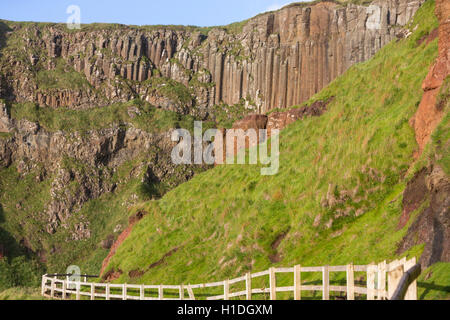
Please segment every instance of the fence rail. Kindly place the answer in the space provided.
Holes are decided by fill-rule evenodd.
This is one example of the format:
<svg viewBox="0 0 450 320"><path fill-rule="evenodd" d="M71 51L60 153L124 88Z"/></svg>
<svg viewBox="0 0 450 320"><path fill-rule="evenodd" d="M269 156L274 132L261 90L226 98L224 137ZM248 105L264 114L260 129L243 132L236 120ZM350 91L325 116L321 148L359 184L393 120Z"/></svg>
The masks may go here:
<svg viewBox="0 0 450 320"><path fill-rule="evenodd" d="M299 265L289 268L271 268L265 271L252 274L250 273L234 279L211 283L189 285L136 285L87 282L87 279L95 276L79 275L85 281L73 281L68 277L74 275L42 275L41 295L54 299L74 299L79 300L83 298L93 300L99 299L106 300L195 300L201 298L208 300L229 300L233 298L243 298L250 300L259 294L269 294L271 300L276 300L278 292L288 292L293 293L294 300L301 300L303 291L322 292L322 300L330 300L330 292L346 293L346 300L354 300L358 298L365 298L369 300L384 300L399 297L398 291L403 292L400 296L406 300L417 300L417 286L416 279L420 273L420 267L418 272L415 258L408 260L404 258L390 263L383 262L378 264L311 267L304 267ZM309 285L302 283L302 273L322 273L322 285ZM277 274L285 274L293 273L293 281L292 286L277 286ZM346 273L346 285L330 285L330 273ZM194 289L221 288L222 294L216 295L194 294ZM252 287L253 279L269 276L269 287L257 288ZM355 272L366 272L366 281L364 287L355 281ZM231 292L230 286L241 282L245 290ZM172 298L167 297L167 290L171 290Z"/></svg>

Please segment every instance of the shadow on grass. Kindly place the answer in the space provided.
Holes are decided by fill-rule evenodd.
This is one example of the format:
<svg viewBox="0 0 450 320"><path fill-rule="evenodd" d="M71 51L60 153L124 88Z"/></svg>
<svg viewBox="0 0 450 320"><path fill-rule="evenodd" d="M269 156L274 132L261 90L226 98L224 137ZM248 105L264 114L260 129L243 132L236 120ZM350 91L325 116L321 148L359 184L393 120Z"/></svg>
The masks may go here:
<svg viewBox="0 0 450 320"><path fill-rule="evenodd" d="M6 257L9 259L13 259L17 257L24 256L24 255L30 258L35 256L31 250L28 250L21 245L14 237L11 233L0 227L0 256ZM0 203L0 224L5 222L5 214L2 206Z"/></svg>
<svg viewBox="0 0 450 320"><path fill-rule="evenodd" d="M0 57L1 55L1 51L6 44L6 33L12 31L12 30L8 25L1 21L0 22Z"/></svg>
<svg viewBox="0 0 450 320"><path fill-rule="evenodd" d="M421 288L425 288L424 292L423 292L419 298L421 300L425 299L426 296L432 291L438 291L444 293L448 295L450 294L450 286L445 286L437 285L433 282L429 283L422 282L418 282L418 287Z"/></svg>

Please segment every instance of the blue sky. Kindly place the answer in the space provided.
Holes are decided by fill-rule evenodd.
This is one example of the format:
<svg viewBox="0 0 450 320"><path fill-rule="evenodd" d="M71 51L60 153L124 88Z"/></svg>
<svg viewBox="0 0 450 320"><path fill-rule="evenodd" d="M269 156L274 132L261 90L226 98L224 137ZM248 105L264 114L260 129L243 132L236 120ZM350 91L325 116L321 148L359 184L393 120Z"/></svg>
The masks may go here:
<svg viewBox="0 0 450 320"><path fill-rule="evenodd" d="M0 5L0 19L19 21L66 22L69 15L65 12L69 5L78 5L81 10L81 23L101 22L140 25L163 24L176 24L206 26L223 25L249 18L259 13L277 9L289 3L300 1L290 0L146 0L25 0L1 0Z"/></svg>

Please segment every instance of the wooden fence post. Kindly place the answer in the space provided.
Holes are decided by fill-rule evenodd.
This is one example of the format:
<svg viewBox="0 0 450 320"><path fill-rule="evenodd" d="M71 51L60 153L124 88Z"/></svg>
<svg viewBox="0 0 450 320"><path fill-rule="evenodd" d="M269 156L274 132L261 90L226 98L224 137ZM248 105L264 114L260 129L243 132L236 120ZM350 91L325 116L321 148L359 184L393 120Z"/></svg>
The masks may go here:
<svg viewBox="0 0 450 320"><path fill-rule="evenodd" d="M180 300L184 300L184 286L182 283L179 288L179 294Z"/></svg>
<svg viewBox="0 0 450 320"><path fill-rule="evenodd" d="M123 284L122 287L122 300L127 300L127 284Z"/></svg>
<svg viewBox="0 0 450 320"><path fill-rule="evenodd" d="M41 295L43 296L45 294L46 290L46 284L47 280L46 275L44 275L42 276L41 287Z"/></svg>
<svg viewBox="0 0 450 320"><path fill-rule="evenodd" d="M224 281L224 300L229 300L229 281L228 279Z"/></svg>
<svg viewBox="0 0 450 320"><path fill-rule="evenodd" d="M275 267L274 269L273 267L269 269L269 273L270 279L269 278L270 286L270 300L276 300L276 278Z"/></svg>
<svg viewBox="0 0 450 320"><path fill-rule="evenodd" d="M55 278L52 278L51 283L51 298L54 298L55 286Z"/></svg>
<svg viewBox="0 0 450 320"><path fill-rule="evenodd" d="M417 280L413 281L415 282L412 282L407 291L405 296L405 300L417 300ZM411 268L416 265L416 259L414 256L413 258L405 263L405 269L404 271L406 272Z"/></svg>
<svg viewBox="0 0 450 320"><path fill-rule="evenodd" d="M421 264L417 264L408 270L409 271L404 272L394 293L390 298L390 300L405 300L407 292L412 283L420 276L421 272Z"/></svg>
<svg viewBox="0 0 450 320"><path fill-rule="evenodd" d="M106 291L105 296L106 294L106 300L110 300L110 285L108 282L106 285Z"/></svg>
<svg viewBox="0 0 450 320"><path fill-rule="evenodd" d="M390 299L394 293L404 272L404 268L403 264L401 264L392 270L389 270L388 275L388 299Z"/></svg>
<svg viewBox="0 0 450 320"><path fill-rule="evenodd" d="M329 267L327 266L325 266L321 269L323 269L323 300L329 300Z"/></svg>
<svg viewBox="0 0 450 320"><path fill-rule="evenodd" d="M67 291L66 293L67 286L67 283L64 279L63 281L63 286L62 291L63 289L62 295L62 299L65 300L66 298Z"/></svg>
<svg viewBox="0 0 450 320"><path fill-rule="evenodd" d="M384 261L378 265L378 284L377 288L378 290L377 299L380 300L386 299L386 269L387 265L386 261Z"/></svg>
<svg viewBox="0 0 450 320"><path fill-rule="evenodd" d="M81 284L79 280L76 284L76 300L80 300L80 294Z"/></svg>
<svg viewBox="0 0 450 320"><path fill-rule="evenodd" d="M191 285L188 285L187 290L189 295L189 299L191 300L195 300L195 298Z"/></svg>
<svg viewBox="0 0 450 320"><path fill-rule="evenodd" d="M294 268L294 300L301 300L301 267L300 265L296 265Z"/></svg>
<svg viewBox="0 0 450 320"><path fill-rule="evenodd" d="M252 280L251 275L252 274L248 273L246 275L246 300L251 300L252 298Z"/></svg>
<svg viewBox="0 0 450 320"><path fill-rule="evenodd" d="M161 285L159 285L158 296L159 294L159 300L163 300L164 290L163 291L163 286Z"/></svg>
<svg viewBox="0 0 450 320"><path fill-rule="evenodd" d="M140 286L140 300L144 300L145 298L145 288L143 284Z"/></svg>
<svg viewBox="0 0 450 320"><path fill-rule="evenodd" d="M347 278L347 300L355 300L355 295L354 276L354 266L353 264L349 264L346 268Z"/></svg>
<svg viewBox="0 0 450 320"><path fill-rule="evenodd" d="M367 268L367 300L375 300L375 272L377 267L372 263Z"/></svg>
<svg viewBox="0 0 450 320"><path fill-rule="evenodd" d="M95 283L91 283L91 300L95 300Z"/></svg>

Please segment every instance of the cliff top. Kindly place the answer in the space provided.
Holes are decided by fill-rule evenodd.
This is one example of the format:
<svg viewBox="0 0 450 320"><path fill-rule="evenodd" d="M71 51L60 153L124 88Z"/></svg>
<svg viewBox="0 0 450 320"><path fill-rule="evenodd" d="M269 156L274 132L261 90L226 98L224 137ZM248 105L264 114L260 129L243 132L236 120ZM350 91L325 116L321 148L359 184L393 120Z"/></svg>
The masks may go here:
<svg viewBox="0 0 450 320"><path fill-rule="evenodd" d="M293 2L275 11L271 11L263 12L255 16L245 20L236 22L221 26L213 26L205 27L190 25L126 25L118 23L101 23L81 24L81 31L88 32L92 31L111 30L123 29L132 30L137 30L151 32L151 31L166 30L190 32L199 32L206 35L213 29L222 29L229 33L238 33L242 31L247 22L258 17L287 9L288 8L313 6L322 3L326 2L344 6L349 4L366 5L375 1L373 0L314 0L316 1L302 2ZM0 19L0 31L2 28L1 23L3 23L10 27L20 27L33 26L43 28L48 27L61 28L65 31L71 32L72 31L66 28L66 23L43 22L21 21L13 21L2 19ZM76 30L72 32L76 32L80 30Z"/></svg>

